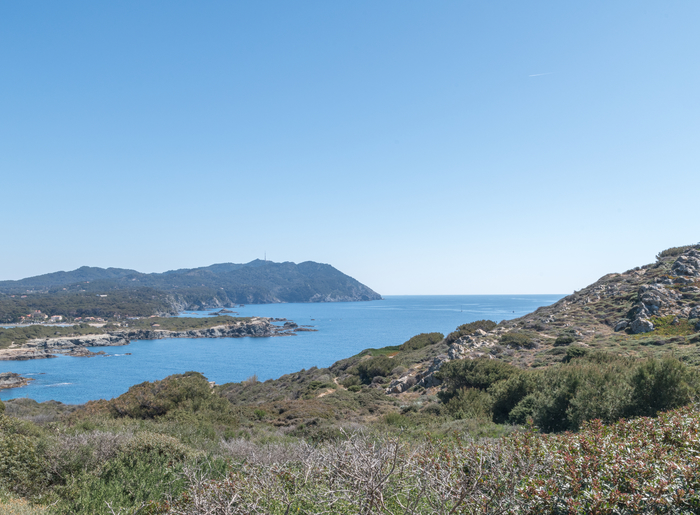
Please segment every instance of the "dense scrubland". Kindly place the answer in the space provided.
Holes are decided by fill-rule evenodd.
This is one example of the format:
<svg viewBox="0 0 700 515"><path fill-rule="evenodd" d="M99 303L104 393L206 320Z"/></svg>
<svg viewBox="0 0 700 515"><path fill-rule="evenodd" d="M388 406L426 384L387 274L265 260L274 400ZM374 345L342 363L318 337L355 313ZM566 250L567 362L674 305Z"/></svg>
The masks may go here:
<svg viewBox="0 0 700 515"><path fill-rule="evenodd" d="M700 387L695 370L674 358L650 359L634 363L619 357L599 354L576 357L554 369L521 370L494 360L452 361L441 370L446 387L437 394L405 402L363 382L354 358L338 365L359 379L352 389L334 383L330 369L311 369L263 383L251 378L243 383L214 387L200 374L193 372L137 385L116 399L72 407L23 399L8 402L0 421L0 478L5 506L13 506L17 513L392 513L674 513L698 509L700 418L692 403ZM432 343L406 352L415 353L436 345ZM381 351L363 362L387 357Z"/></svg>
<svg viewBox="0 0 700 515"><path fill-rule="evenodd" d="M693 246L661 252L656 264L606 278L551 307L509 322L477 321L460 326L446 337L438 332L418 335L400 345L367 350L322 369L312 368L261 383L254 375L244 382L213 386L201 374L191 372L137 385L118 398L73 406L20 399L6 402L0 420L0 504L8 513L275 514L433 514L470 513L578 514L700 513L700 414L698 410L700 337L695 286L686 278L672 302L649 314L655 330L637 335L618 320L638 318L648 284L665 284L670 292L677 286L669 272L676 259L696 250Z"/></svg>
<svg viewBox="0 0 700 515"><path fill-rule="evenodd" d="M128 317L146 317L172 311L168 296L151 288L139 288L139 289L120 291L100 290L96 292L76 291L61 291L31 292L23 296L0 292L0 323L19 323L22 317L37 310L50 316L60 315L66 320L73 320L78 317L99 317L107 319L122 319Z"/></svg>

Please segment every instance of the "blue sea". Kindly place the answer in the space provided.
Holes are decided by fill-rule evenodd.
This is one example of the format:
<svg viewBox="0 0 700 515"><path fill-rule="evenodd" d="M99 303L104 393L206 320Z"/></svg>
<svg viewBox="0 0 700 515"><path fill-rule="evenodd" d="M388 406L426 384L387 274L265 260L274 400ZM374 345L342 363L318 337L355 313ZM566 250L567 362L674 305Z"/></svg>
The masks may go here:
<svg viewBox="0 0 700 515"><path fill-rule="evenodd" d="M561 299L563 295L471 295L467 296L387 296L384 300L367 302L277 304L249 305L233 309L240 316L258 316L290 319L300 325L313 326L318 332L299 332L295 336L262 338L178 339L136 341L127 346L91 348L95 351L105 351L107 356L84 358L62 356L52 359L21 361L0 361L0 372L12 371L34 379L29 386L0 391L0 399L27 397L40 401L51 399L71 404L78 404L97 399L110 399L127 391L130 386L143 382L161 379L169 375L194 370L219 384L242 381L254 374L262 381L314 366L325 367L340 359L354 355L364 349L400 344L416 334L427 332L449 333L461 324L481 319L501 320L519 317ZM207 312L197 312L196 316L207 316Z"/></svg>

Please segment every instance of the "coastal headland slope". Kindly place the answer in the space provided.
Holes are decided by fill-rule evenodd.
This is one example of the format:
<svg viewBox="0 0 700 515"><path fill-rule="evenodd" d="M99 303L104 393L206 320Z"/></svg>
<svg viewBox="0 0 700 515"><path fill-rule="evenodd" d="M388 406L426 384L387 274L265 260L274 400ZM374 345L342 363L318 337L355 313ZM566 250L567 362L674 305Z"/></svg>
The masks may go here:
<svg viewBox="0 0 700 515"><path fill-rule="evenodd" d="M196 371L135 385L117 398L74 406L23 399L8 400L0 417L0 445L20 449L10 467L0 468L0 476L10 494L54 507L57 513L111 513L114 508L174 514L221 512L234 504L241 513L327 513L330 504L337 513L363 513L356 499L373 501L379 497L388 501L370 513L696 513L698 504L700 415L693 403L700 395L700 290L700 245L661 251L655 263L605 276L590 286L521 318L499 322L482 320L465 323L449 334L421 333L399 345L366 349L327 368L314 367L262 382L253 375L243 382L214 385ZM393 508L411 503L416 509ZM23 380L10 374L6 381Z"/></svg>

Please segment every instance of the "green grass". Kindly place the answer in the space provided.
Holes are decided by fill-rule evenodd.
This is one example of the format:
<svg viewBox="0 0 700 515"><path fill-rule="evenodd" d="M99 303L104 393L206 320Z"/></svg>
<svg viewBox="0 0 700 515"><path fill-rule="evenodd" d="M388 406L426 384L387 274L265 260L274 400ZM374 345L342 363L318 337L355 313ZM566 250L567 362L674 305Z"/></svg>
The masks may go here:
<svg viewBox="0 0 700 515"><path fill-rule="evenodd" d="M653 333L658 336L686 336L695 333L694 324L691 324L688 319L679 319L675 325L673 322L675 318L672 314L671 316L661 317L653 317L651 320L654 325L654 329Z"/></svg>
<svg viewBox="0 0 700 515"><path fill-rule="evenodd" d="M7 348L13 343L18 346L23 344L32 339L38 339L59 337L66 336L78 336L92 334L103 334L105 330L85 324L80 324L68 327L33 325L24 327L4 328L0 328L0 348Z"/></svg>

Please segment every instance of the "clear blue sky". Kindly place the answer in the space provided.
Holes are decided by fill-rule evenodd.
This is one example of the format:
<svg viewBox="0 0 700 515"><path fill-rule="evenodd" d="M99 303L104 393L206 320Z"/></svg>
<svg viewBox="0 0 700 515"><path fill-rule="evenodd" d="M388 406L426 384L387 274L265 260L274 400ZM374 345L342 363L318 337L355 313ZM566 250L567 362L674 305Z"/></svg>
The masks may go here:
<svg viewBox="0 0 700 515"><path fill-rule="evenodd" d="M700 1L359 1L133 1L111 2L0 2L0 212L1 228L0 279L13 279L86 265L132 268L146 272L256 259L327 262L384 294L568 293L608 273L648 263L663 248L700 241Z"/></svg>

